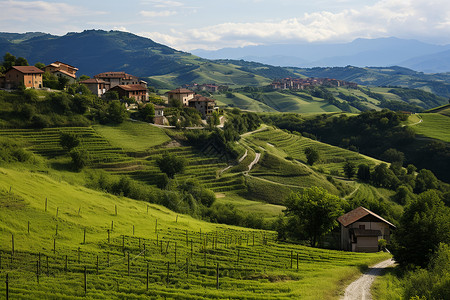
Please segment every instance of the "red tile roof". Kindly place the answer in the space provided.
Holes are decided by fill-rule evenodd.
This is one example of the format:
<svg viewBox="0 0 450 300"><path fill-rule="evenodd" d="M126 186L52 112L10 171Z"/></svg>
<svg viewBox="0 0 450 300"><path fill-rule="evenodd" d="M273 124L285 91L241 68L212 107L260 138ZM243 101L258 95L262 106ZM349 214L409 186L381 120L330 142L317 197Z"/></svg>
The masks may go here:
<svg viewBox="0 0 450 300"><path fill-rule="evenodd" d="M86 84L96 83L101 84L101 83L108 84L110 83L108 82L107 82L101 79L93 78L89 78L91 79L87 79L79 82L79 83Z"/></svg>
<svg viewBox="0 0 450 300"><path fill-rule="evenodd" d="M56 70L52 73L56 73L59 72L64 74L70 77L75 78L76 78L76 75L74 75L66 71L59 69L57 70Z"/></svg>
<svg viewBox="0 0 450 300"><path fill-rule="evenodd" d="M43 71L38 68L34 66L13 66L12 69L15 69L20 72L24 74L41 74L45 72Z"/></svg>
<svg viewBox="0 0 450 300"><path fill-rule="evenodd" d="M98 74L93 77L98 78L111 78L128 79L137 78L137 77L126 73L122 71L116 72L117 71L112 71L110 72L105 72Z"/></svg>
<svg viewBox="0 0 450 300"><path fill-rule="evenodd" d="M183 88L179 88L172 90L167 93L171 94L194 94L194 92L190 90Z"/></svg>
<svg viewBox="0 0 450 300"><path fill-rule="evenodd" d="M147 91L147 88L139 84L134 84L130 85L118 85L112 89L116 88L119 88L126 91Z"/></svg>
<svg viewBox="0 0 450 300"><path fill-rule="evenodd" d="M216 101L210 98L205 97L201 95L195 95L194 98L189 100L189 102L214 102Z"/></svg>
<svg viewBox="0 0 450 300"><path fill-rule="evenodd" d="M345 227L354 223L366 216L369 215L375 217L381 221L386 223L391 226L395 228L395 225L394 225L378 215L365 208L361 206L341 216L337 219L339 223L340 223Z"/></svg>

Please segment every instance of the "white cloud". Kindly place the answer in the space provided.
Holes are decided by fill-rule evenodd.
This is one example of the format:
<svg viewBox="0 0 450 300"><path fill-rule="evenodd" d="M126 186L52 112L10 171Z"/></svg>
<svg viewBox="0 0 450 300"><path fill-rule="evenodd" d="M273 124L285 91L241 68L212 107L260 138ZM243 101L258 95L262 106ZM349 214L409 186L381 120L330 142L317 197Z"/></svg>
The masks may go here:
<svg viewBox="0 0 450 300"><path fill-rule="evenodd" d="M139 14L144 17L168 17L174 15L178 14L177 13L176 11L171 11L165 10L167 11L140 11Z"/></svg>
<svg viewBox="0 0 450 300"><path fill-rule="evenodd" d="M38 21L43 21L48 23L62 21L66 20L67 22L68 17L92 15L106 14L106 12L98 12L100 11L93 12L80 7L64 3L55 2L51 3L44 1L25 1L9 0L9 1L0 1L0 20L3 22L8 20L28 22L37 20Z"/></svg>
<svg viewBox="0 0 450 300"><path fill-rule="evenodd" d="M153 6L158 7L178 7L183 6L183 3L181 2L176 1L154 0L143 0L142 3L147 4L153 4Z"/></svg>
<svg viewBox="0 0 450 300"><path fill-rule="evenodd" d="M450 43L450 1L446 0L382 0L374 4L357 9L347 9L336 12L321 11L312 13L306 13L298 17L278 21L249 23L224 23L201 28L191 29L165 37L165 41L173 41L167 45L186 50L192 50L199 46L206 49L215 49L225 47L235 47L254 44L275 43L322 42L347 42L359 37L370 38L393 36L404 38L416 38L436 42L446 36L448 40L441 40L441 43Z"/></svg>

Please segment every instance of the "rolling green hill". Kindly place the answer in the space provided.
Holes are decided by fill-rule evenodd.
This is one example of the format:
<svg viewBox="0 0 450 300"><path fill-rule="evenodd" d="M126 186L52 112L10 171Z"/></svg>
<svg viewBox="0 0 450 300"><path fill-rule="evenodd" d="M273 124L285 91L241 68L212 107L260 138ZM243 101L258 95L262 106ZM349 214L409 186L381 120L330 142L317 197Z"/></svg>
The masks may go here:
<svg viewBox="0 0 450 300"><path fill-rule="evenodd" d="M63 182L59 182L43 174L0 168L0 218L0 252L2 264L0 275L2 279L8 274L9 297L16 298L78 299L84 297L99 299L143 299L147 297L189 299L229 298L246 299L250 297L288 299L296 298L309 299L334 299L343 284L359 272L360 268L386 258L386 253L366 254L325 250L274 242L273 232L251 230L203 222L184 215L178 215L163 207L122 197L118 197ZM0 294L4 296L6 287L3 283L0 287Z"/></svg>

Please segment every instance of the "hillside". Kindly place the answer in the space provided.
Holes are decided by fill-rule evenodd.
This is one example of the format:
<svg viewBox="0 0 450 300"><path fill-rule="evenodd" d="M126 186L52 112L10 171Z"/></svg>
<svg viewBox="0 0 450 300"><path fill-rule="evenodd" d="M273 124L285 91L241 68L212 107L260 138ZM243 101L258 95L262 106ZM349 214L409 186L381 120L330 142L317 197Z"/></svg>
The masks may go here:
<svg viewBox="0 0 450 300"><path fill-rule="evenodd" d="M269 84L273 79L291 77L326 77L350 81L367 86L397 86L422 89L444 97L450 97L450 78L448 74L425 74L401 67L379 68L361 68L357 67L315 68L310 69L289 67L277 67L266 64L257 63L240 60L207 60L157 43L149 39L125 32L115 31L87 30L80 33L71 32L63 36L53 36L48 34L38 33L15 34L11 33L0 33L0 43L3 53L9 52L18 57L26 57L31 64L39 62L48 63L58 60L71 64L79 68L78 75L85 74L91 76L104 71L124 71L145 79L153 86L157 88L174 88L187 83L213 83L232 86L261 86Z"/></svg>

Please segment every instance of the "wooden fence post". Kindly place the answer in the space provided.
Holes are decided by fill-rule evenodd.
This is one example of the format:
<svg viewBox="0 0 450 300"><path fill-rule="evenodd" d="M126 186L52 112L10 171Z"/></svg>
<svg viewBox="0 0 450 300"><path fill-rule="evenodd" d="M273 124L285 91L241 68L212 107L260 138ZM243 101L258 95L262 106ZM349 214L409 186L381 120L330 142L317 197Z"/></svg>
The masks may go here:
<svg viewBox="0 0 450 300"><path fill-rule="evenodd" d="M6 277L6 281L5 279L6 287L6 300L9 300L9 275L7 272Z"/></svg>
<svg viewBox="0 0 450 300"><path fill-rule="evenodd" d="M68 255L65 255L65 269L64 269L67 273L68 269Z"/></svg>
<svg viewBox="0 0 450 300"><path fill-rule="evenodd" d="M47 212L47 198L46 196L45 203L45 212Z"/></svg>
<svg viewBox="0 0 450 300"><path fill-rule="evenodd" d="M99 256L97 255L96 268L96 272L98 276L99 273Z"/></svg>
<svg viewBox="0 0 450 300"><path fill-rule="evenodd" d="M86 244L86 228L84 228L83 237L83 244Z"/></svg>
<svg viewBox="0 0 450 300"><path fill-rule="evenodd" d="M110 229L107 229L108 239L108 245L110 242Z"/></svg>

